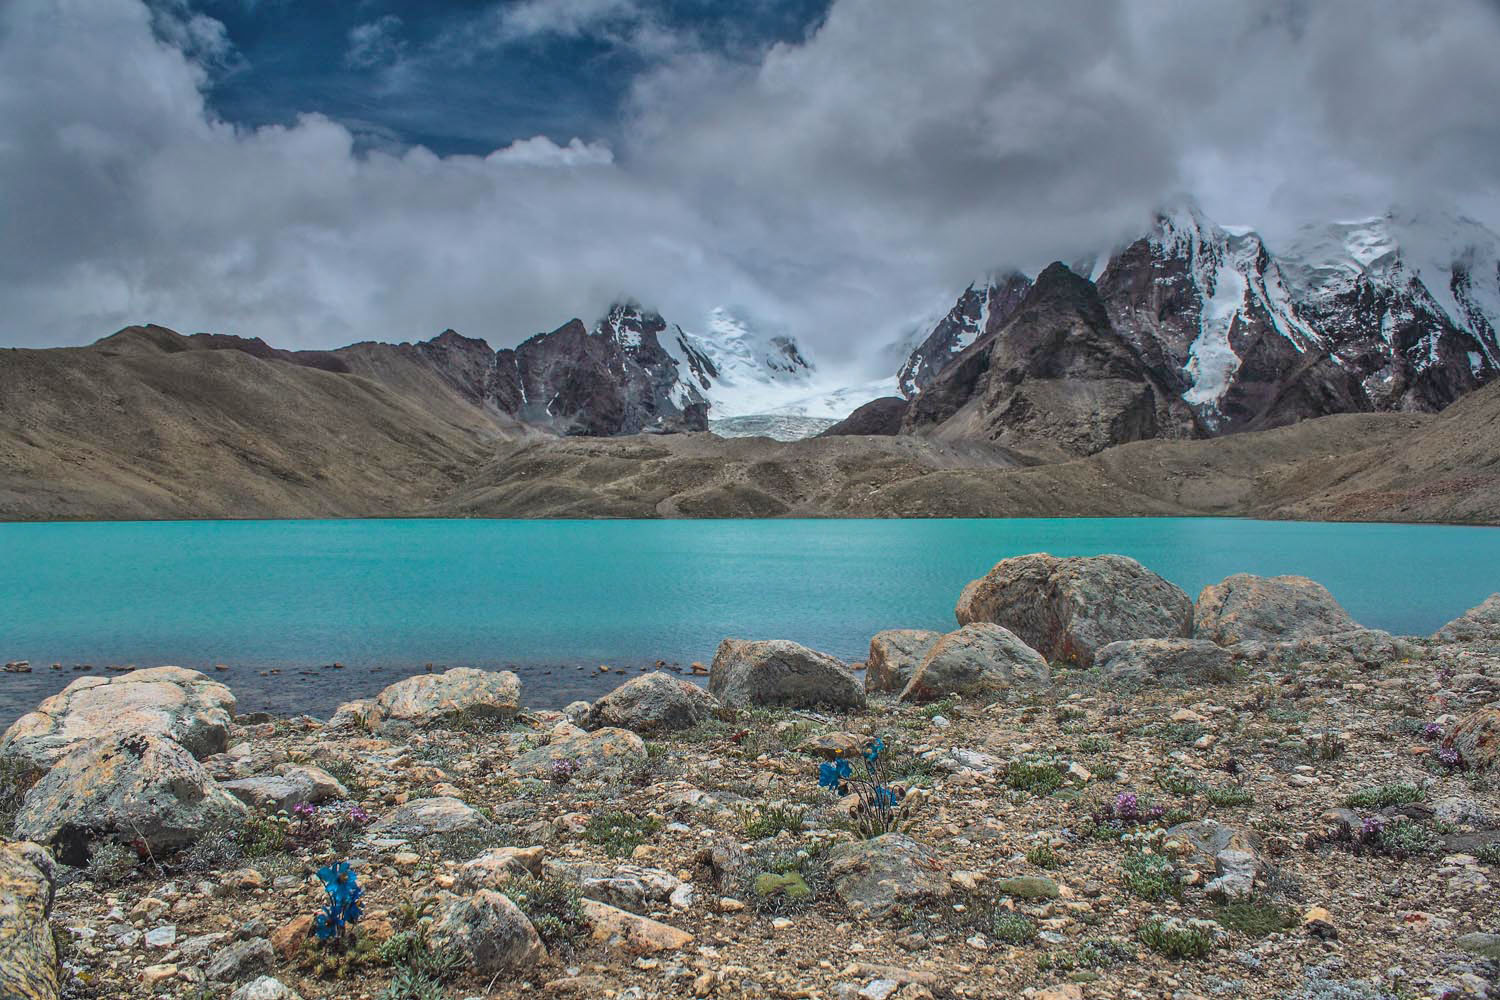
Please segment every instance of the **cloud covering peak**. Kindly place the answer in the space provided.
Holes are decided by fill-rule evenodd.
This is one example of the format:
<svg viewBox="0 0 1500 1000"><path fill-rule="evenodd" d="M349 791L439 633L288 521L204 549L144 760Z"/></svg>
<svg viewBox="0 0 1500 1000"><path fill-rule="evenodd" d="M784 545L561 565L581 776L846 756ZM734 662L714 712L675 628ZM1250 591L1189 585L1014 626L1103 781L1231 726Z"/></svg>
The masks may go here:
<svg viewBox="0 0 1500 1000"><path fill-rule="evenodd" d="M1191 190L1218 221L1259 225L1271 240L1303 221L1378 212L1393 202L1454 204L1494 226L1499 212L1500 123L1488 105L1500 88L1500 14L1481 0L1372 5L1356 0L1160 5L1091 0L1062 4L837 0L806 39L759 46L712 44L623 0L533 0L488 12L486 44L526 49L593 32L630 48L640 65L609 135L519 135L484 156L440 155L388 135L371 149L357 123L307 113L264 127L237 126L215 111L210 84L239 58L221 24L183 0L12 0L0 7L0 291L7 306L0 344L86 343L132 321L235 333L287 346L331 346L359 339L418 339L449 326L502 346L632 296L690 328L723 304L797 339L824 362L858 364L987 267L1032 267L1101 251L1136 231L1168 194ZM343 61L398 71L422 46L390 12L348 32Z"/></svg>

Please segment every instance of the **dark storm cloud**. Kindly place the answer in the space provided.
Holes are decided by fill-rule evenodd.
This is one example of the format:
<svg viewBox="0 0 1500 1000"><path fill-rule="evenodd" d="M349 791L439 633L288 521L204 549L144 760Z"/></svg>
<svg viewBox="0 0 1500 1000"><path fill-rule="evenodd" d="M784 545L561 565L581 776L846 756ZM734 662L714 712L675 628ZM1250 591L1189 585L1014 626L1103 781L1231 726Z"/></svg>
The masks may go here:
<svg viewBox="0 0 1500 1000"><path fill-rule="evenodd" d="M1036 265L1105 250L1169 195L1192 191L1218 219L1283 230L1293 221L1381 210L1392 201L1454 203L1495 221L1500 127L1490 105L1500 86L1500 21L1494 3L1466 0L1422 4L1185 2L1048 4L839 0L807 40L727 48L633 0L530 0L483 14L481 44L519 58L570 38L630 47L639 67L622 115L599 133L521 138L486 156L442 156L401 145L392 120L307 116L253 129L222 122L203 95L234 54L233 43L201 9L171 2L149 9L136 0L14 0L0 9L0 295L9 307L0 341L31 344L87 341L134 320L234 332L292 345L427 336L448 325L504 344L631 293L690 326L713 305L731 303L799 337L828 362L866 357L985 268ZM339 59L384 70L421 59L424 50L391 14L377 12L343 35Z"/></svg>

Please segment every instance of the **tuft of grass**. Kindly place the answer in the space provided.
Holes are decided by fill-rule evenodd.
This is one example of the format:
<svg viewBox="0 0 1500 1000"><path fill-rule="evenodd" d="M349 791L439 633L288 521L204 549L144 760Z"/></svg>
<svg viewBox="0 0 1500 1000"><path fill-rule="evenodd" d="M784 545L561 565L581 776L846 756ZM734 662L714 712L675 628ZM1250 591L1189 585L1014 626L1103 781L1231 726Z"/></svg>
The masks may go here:
<svg viewBox="0 0 1500 1000"><path fill-rule="evenodd" d="M1313 760L1328 761L1338 759L1347 751L1347 745L1342 739L1339 733L1330 730L1308 738L1306 746L1308 757Z"/></svg>
<svg viewBox="0 0 1500 1000"><path fill-rule="evenodd" d="M1381 852L1397 858L1402 858L1427 854L1437 849L1439 843L1435 835L1423 825L1406 817L1399 817L1388 823L1374 836L1375 845Z"/></svg>
<svg viewBox="0 0 1500 1000"><path fill-rule="evenodd" d="M1161 855L1139 853L1126 856L1121 863L1126 888L1133 896L1150 901L1157 901L1172 896L1176 896L1180 891L1179 879L1171 862Z"/></svg>
<svg viewBox="0 0 1500 1000"><path fill-rule="evenodd" d="M1018 945L1029 943L1037 937L1038 931L1036 923L1030 918L1018 913L997 909L994 913L990 923L989 932L994 939L1007 944Z"/></svg>
<svg viewBox="0 0 1500 1000"><path fill-rule="evenodd" d="M1262 938L1272 933L1296 927L1299 922L1298 913L1287 907L1253 899L1221 905L1213 917L1225 929L1245 934L1253 938Z"/></svg>
<svg viewBox="0 0 1500 1000"><path fill-rule="evenodd" d="M41 772L27 763L15 758L0 758L0 840L8 839L13 835L14 821L26 794L41 776Z"/></svg>
<svg viewBox="0 0 1500 1000"><path fill-rule="evenodd" d="M283 852L286 847L286 825L275 817L256 815L245 820L240 831L240 843L243 856L250 859L261 858Z"/></svg>
<svg viewBox="0 0 1500 1000"><path fill-rule="evenodd" d="M1063 771L1055 764L1047 761L1020 760L1010 762L1005 771L1005 781L1010 788L1025 791L1035 795L1045 796L1061 787L1064 782Z"/></svg>
<svg viewBox="0 0 1500 1000"><path fill-rule="evenodd" d="M1482 845L1473 851L1474 856L1481 862L1488 865L1500 866L1500 841L1495 841Z"/></svg>
<svg viewBox="0 0 1500 1000"><path fill-rule="evenodd" d="M1082 737L1078 743L1078 749L1080 753L1094 754L1107 752L1112 749L1112 741L1108 736L1100 734L1093 734Z"/></svg>
<svg viewBox="0 0 1500 1000"><path fill-rule="evenodd" d="M1379 809L1419 801L1423 796L1421 789L1414 785L1402 783L1395 783L1364 789L1349 796L1345 801L1346 807L1353 809Z"/></svg>
<svg viewBox="0 0 1500 1000"><path fill-rule="evenodd" d="M575 886L556 878L519 875L505 881L500 889L527 917L550 952L572 951L589 932L588 922L582 910L578 891Z"/></svg>
<svg viewBox="0 0 1500 1000"><path fill-rule="evenodd" d="M1112 780L1118 776L1120 772L1119 766L1113 762L1098 762L1091 769L1095 778L1102 780Z"/></svg>
<svg viewBox="0 0 1500 1000"><path fill-rule="evenodd" d="M807 810L802 807L776 803L750 806L740 810L740 818L746 836L753 840L774 837L784 830L794 835L802 832Z"/></svg>
<svg viewBox="0 0 1500 1000"><path fill-rule="evenodd" d="M1177 771L1168 771L1158 776L1158 784L1165 792L1185 797L1192 797L1203 790L1203 786L1197 779Z"/></svg>
<svg viewBox="0 0 1500 1000"><path fill-rule="evenodd" d="M1181 921L1174 918L1151 917L1138 930L1138 938L1144 946L1168 958L1177 959L1194 959L1204 957L1216 947L1216 937L1212 929L1212 923L1204 921Z"/></svg>
<svg viewBox="0 0 1500 1000"><path fill-rule="evenodd" d="M354 800L362 799L368 791L368 786L359 768L351 761L345 758L330 758L317 764L343 786Z"/></svg>
<svg viewBox="0 0 1500 1000"><path fill-rule="evenodd" d="M621 810L613 810L592 816L584 830L585 839L604 848L609 855L616 857L628 855L660 828L660 821L650 817L645 817Z"/></svg>
<svg viewBox="0 0 1500 1000"><path fill-rule="evenodd" d="M1050 844L1040 843L1028 849L1025 856L1028 862L1038 867L1049 869L1058 867L1064 862L1062 857Z"/></svg>
<svg viewBox="0 0 1500 1000"><path fill-rule="evenodd" d="M1206 797L1209 803L1215 806L1226 807L1243 806L1253 804L1254 796L1250 790L1237 786L1210 787L1206 792Z"/></svg>
<svg viewBox="0 0 1500 1000"><path fill-rule="evenodd" d="M105 841L95 845L88 859L87 872L90 880L101 886L116 886L128 881L136 874L139 858L137 853L134 849L113 841Z"/></svg>
<svg viewBox="0 0 1500 1000"><path fill-rule="evenodd" d="M1197 723L1166 722L1147 726L1141 730L1142 735L1148 736L1183 745L1191 744L1210 732L1205 725Z"/></svg>

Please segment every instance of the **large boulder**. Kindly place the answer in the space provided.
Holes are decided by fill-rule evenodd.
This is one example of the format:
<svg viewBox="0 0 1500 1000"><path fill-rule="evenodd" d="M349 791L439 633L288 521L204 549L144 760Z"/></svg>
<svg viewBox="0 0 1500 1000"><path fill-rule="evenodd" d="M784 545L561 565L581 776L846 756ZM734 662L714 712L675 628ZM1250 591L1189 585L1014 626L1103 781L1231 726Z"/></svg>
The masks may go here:
<svg viewBox="0 0 1500 1000"><path fill-rule="evenodd" d="M1456 749L1469 767L1483 771L1500 768L1500 702L1478 708L1461 718L1444 738L1444 746Z"/></svg>
<svg viewBox="0 0 1500 1000"><path fill-rule="evenodd" d="M867 693L898 693L905 688L911 677L933 646L943 637L941 632L917 629L890 629L881 631L872 637L866 662L865 689Z"/></svg>
<svg viewBox="0 0 1500 1000"><path fill-rule="evenodd" d="M142 842L156 854L192 844L208 828L244 819L246 806L219 786L206 769L180 744L156 734L146 733L94 740L80 745L61 758L27 794L14 822L18 836L54 846L61 860L77 865L86 862L90 842L103 837Z"/></svg>
<svg viewBox="0 0 1500 1000"><path fill-rule="evenodd" d="M920 702L955 694L967 697L988 697L1003 694L1016 688L1044 687L1051 680L1047 660L1009 630L993 623L979 622L967 625L943 637L933 645L900 694L900 700Z"/></svg>
<svg viewBox="0 0 1500 1000"><path fill-rule="evenodd" d="M472 832L494 832L494 824L481 813L457 798L449 796L439 796L408 801L369 827L371 834L418 839L433 836Z"/></svg>
<svg viewBox="0 0 1500 1000"><path fill-rule="evenodd" d="M949 881L932 849L901 833L887 833L871 839L841 844L828 851L828 874L835 892L858 917L880 917L899 905L928 902L945 897L952 891Z"/></svg>
<svg viewBox="0 0 1500 1000"><path fill-rule="evenodd" d="M314 804L331 799L347 799L349 794L346 788L329 773L315 766L308 765L279 764L273 774L252 776L223 782L222 787L248 805L270 812L289 810L298 804Z"/></svg>
<svg viewBox="0 0 1500 1000"><path fill-rule="evenodd" d="M591 928L593 940L611 949L637 955L681 949L695 940L692 934L658 921L623 910L603 902L585 897L580 900L580 907Z"/></svg>
<svg viewBox="0 0 1500 1000"><path fill-rule="evenodd" d="M442 673L413 675L386 687L375 698L343 704L329 724L336 728L355 723L371 730L397 733L425 727L438 726L458 720L487 719L509 720L520 711L521 683L511 671L489 671L470 668L453 668Z"/></svg>
<svg viewBox="0 0 1500 1000"><path fill-rule="evenodd" d="M1440 628L1433 638L1443 642L1500 641L1500 592L1492 595L1479 605Z"/></svg>
<svg viewBox="0 0 1500 1000"><path fill-rule="evenodd" d="M627 730L609 727L589 734L563 722L552 731L549 743L521 755L511 762L511 770L522 777L550 779L563 776L579 779L610 776L618 777L643 767L648 759L645 744L638 735Z"/></svg>
<svg viewBox="0 0 1500 1000"><path fill-rule="evenodd" d="M612 727L626 729L639 733L654 733L690 728L710 718L717 703L716 699L699 685L665 672L654 672L631 679L596 701L588 711L583 725L590 729Z"/></svg>
<svg viewBox="0 0 1500 1000"><path fill-rule="evenodd" d="M1118 555L1059 558L1046 554L1033 554L1001 560L987 575L965 586L954 612L960 625L987 621L1007 628L1049 660L1091 665L1098 649L1112 642L1131 639L1186 637L1192 633L1193 605L1185 592L1132 559Z"/></svg>
<svg viewBox="0 0 1500 1000"><path fill-rule="evenodd" d="M710 668L709 691L725 706L736 708L758 706L864 708L865 695L859 681L842 661L788 640L766 640L754 641L726 639L721 642Z"/></svg>
<svg viewBox="0 0 1500 1000"><path fill-rule="evenodd" d="M0 843L0 998L7 1000L55 1000L59 995L59 959L50 923L55 885L53 861L47 852L34 842Z"/></svg>
<svg viewBox="0 0 1500 1000"><path fill-rule="evenodd" d="M451 899L441 905L427 935L427 942L435 948L453 947L467 958L475 971L485 976L530 967L546 957L546 951L535 929L525 915L509 898L499 892L480 890L469 896Z"/></svg>
<svg viewBox="0 0 1500 1000"><path fill-rule="evenodd" d="M228 688L199 672L175 666L159 666L110 678L91 676L77 679L11 725L0 742L0 757L20 758L40 768L49 767L80 743L94 739L137 733L159 735L176 741L199 759L225 751L237 701Z"/></svg>
<svg viewBox="0 0 1500 1000"><path fill-rule="evenodd" d="M1310 579L1298 576L1261 577L1248 574L1236 574L1203 589L1199 596L1194 615L1194 637L1226 645L1249 641L1284 642L1353 631L1361 628L1324 587Z"/></svg>
<svg viewBox="0 0 1500 1000"><path fill-rule="evenodd" d="M1107 683L1124 686L1141 686L1152 684L1189 686L1216 683L1232 680L1235 676L1234 659L1230 652L1216 643L1197 639L1174 638L1126 640L1111 643L1097 652L1095 662Z"/></svg>

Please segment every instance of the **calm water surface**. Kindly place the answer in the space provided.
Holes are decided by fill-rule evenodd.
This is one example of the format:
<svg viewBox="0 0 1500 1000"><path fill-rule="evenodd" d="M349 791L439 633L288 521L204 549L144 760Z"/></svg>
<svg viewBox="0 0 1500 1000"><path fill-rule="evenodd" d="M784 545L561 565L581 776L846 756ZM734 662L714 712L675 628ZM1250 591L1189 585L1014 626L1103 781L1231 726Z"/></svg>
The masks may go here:
<svg viewBox="0 0 1500 1000"><path fill-rule="evenodd" d="M518 669L526 703L540 708L598 694L622 679L597 672L602 662L634 673L645 664L708 662L722 637L789 638L848 659L863 659L871 634L886 627L954 628L953 605L963 585L1006 556L1039 551L1060 555L1129 554L1190 593L1235 572L1304 574L1320 581L1364 624L1400 633L1428 633L1500 588L1500 530L1489 528L1150 518L1118 519L606 521L417 520L0 524L0 660L30 659L34 674L0 674L0 727L76 677L72 664L176 664L204 669L221 662L242 710L328 715L340 701L369 694L428 663Z"/></svg>

